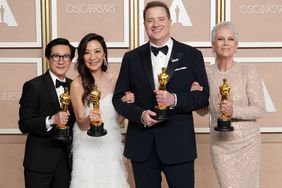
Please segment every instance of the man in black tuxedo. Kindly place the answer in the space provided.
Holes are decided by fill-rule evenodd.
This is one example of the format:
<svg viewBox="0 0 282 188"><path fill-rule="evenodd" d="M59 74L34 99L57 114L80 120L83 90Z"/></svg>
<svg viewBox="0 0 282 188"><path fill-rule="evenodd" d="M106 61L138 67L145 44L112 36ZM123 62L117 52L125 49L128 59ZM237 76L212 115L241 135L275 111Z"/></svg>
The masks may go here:
<svg viewBox="0 0 282 188"><path fill-rule="evenodd" d="M25 186L28 188L68 188L70 181L70 168L71 168L69 159L70 149L70 142L66 142L54 139L55 129L57 124L63 125L67 124L71 130L75 120L71 105L69 105L68 111L64 112L60 110L59 96L64 92L64 87L69 87L72 80L66 77L65 74L68 70L75 53L75 49L66 39L58 38L52 41L46 46L45 55L46 60L49 66L49 70L44 74L26 82L23 87L22 96L20 100L19 118L19 128L24 133L28 133L24 159L24 164Z"/></svg>
<svg viewBox="0 0 282 188"><path fill-rule="evenodd" d="M169 10L165 3L158 1L147 3L143 13L145 29L149 39L149 42L125 54L122 63L113 98L113 103L118 113L124 115L129 121L126 138L124 155L131 160L135 180L136 188L161 188L161 171L163 171L170 187L177 188L190 188L194 187L194 161L197 156L192 111L199 109L208 105L209 89L203 59L201 52L190 46L181 43L171 38L170 34L171 22ZM167 120L163 121L158 121L153 118L156 114L154 110L156 102L169 106L169 116ZM161 71L161 67L167 67L167 72L170 78L166 86L166 91L159 90L158 75ZM120 100L127 90L134 93L135 97L135 103L124 103ZM195 81L199 82L203 88L202 92L194 91L190 93L191 84Z"/></svg>

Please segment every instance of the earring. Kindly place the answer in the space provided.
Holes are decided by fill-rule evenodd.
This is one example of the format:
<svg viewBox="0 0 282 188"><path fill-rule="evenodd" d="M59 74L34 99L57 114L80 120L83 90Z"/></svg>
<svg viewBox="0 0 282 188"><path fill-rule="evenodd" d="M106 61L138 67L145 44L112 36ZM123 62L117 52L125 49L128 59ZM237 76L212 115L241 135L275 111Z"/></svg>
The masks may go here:
<svg viewBox="0 0 282 188"><path fill-rule="evenodd" d="M107 68L108 66L108 62L104 56L104 60L103 63Z"/></svg>

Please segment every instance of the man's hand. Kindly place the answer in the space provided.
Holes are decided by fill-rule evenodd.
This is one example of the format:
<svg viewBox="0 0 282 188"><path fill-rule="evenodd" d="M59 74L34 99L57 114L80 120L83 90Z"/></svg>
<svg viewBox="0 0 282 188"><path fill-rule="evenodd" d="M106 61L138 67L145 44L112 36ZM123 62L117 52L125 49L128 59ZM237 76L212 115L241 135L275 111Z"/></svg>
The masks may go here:
<svg viewBox="0 0 282 188"><path fill-rule="evenodd" d="M54 115L51 117L54 123L54 124L61 125L66 125L68 121L70 113L68 111L66 112L60 111L58 112Z"/></svg>
<svg viewBox="0 0 282 188"><path fill-rule="evenodd" d="M143 123L149 127L153 126L159 122L159 121L156 120L151 117L156 116L156 113L150 110L147 110L143 112L141 117L142 121L142 123Z"/></svg>
<svg viewBox="0 0 282 188"><path fill-rule="evenodd" d="M169 91L159 90L155 90L156 98L157 103L165 106L173 106L175 103L175 99L174 95L168 92Z"/></svg>

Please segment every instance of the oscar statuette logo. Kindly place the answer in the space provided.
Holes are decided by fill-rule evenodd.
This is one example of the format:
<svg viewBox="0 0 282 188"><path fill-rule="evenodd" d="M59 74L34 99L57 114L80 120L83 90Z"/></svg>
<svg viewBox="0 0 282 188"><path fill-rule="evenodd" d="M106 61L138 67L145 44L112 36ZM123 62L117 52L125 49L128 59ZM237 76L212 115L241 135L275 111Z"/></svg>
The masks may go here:
<svg viewBox="0 0 282 188"><path fill-rule="evenodd" d="M222 132L227 132L235 130L233 129L235 128L231 126L231 116L223 113L224 112L221 112L218 118L217 123L217 127L214 128L214 130ZM228 97L230 94L231 87L227 84L227 79L224 78L223 81L223 85L220 86L219 89L221 97L221 101L226 100L228 100Z"/></svg>
<svg viewBox="0 0 282 188"><path fill-rule="evenodd" d="M107 134L107 132L104 128L104 124L100 117L100 100L101 92L98 90L96 85L95 84L90 94L90 99L93 105L93 112L99 115L99 118L98 118L91 122L90 127L90 128L87 132L87 133L89 136L98 137L103 136Z"/></svg>
<svg viewBox="0 0 282 188"><path fill-rule="evenodd" d="M71 139L69 132L69 127L67 125L63 124L57 124L56 127L54 139L55 137L55 139L67 141ZM65 87L64 89L64 93L63 93L60 95L61 111L66 112L68 111L68 107L71 101L71 97L70 96L68 87Z"/></svg>
<svg viewBox="0 0 282 188"><path fill-rule="evenodd" d="M168 107L165 105L160 103L159 102L157 106L155 106L156 117L155 115L154 119L161 121L166 120L168 117ZM166 72L166 68L164 67L162 67L162 71L158 76L158 80L160 85L159 86L159 90L165 91L166 90L166 86L169 80L169 76Z"/></svg>

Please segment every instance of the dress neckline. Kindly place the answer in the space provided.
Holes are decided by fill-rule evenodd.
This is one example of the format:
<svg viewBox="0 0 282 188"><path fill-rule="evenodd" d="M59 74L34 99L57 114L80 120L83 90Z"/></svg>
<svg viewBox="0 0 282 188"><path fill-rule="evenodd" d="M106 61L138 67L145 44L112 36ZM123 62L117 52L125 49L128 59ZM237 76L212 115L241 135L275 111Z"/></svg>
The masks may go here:
<svg viewBox="0 0 282 188"><path fill-rule="evenodd" d="M233 64L228 70L224 71L221 71L219 68L218 62L217 64L216 62L215 67L216 71L222 74L228 73L229 72L234 69L237 65L238 64L235 60Z"/></svg>
<svg viewBox="0 0 282 188"><path fill-rule="evenodd" d="M106 94L103 98L100 98L100 101L102 101L109 97L110 96L114 95L112 94L114 93L110 93Z"/></svg>

